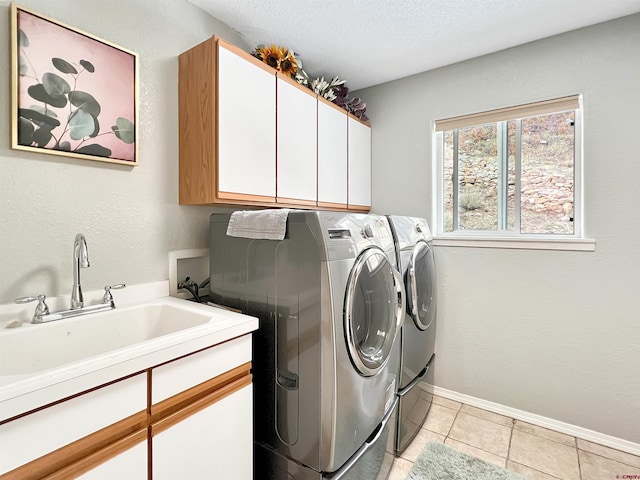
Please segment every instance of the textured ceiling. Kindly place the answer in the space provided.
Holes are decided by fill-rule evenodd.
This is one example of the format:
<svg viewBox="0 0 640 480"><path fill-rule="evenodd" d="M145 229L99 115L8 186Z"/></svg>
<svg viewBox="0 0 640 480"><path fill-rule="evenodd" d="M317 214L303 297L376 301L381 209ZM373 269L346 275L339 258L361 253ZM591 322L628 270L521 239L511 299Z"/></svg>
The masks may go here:
<svg viewBox="0 0 640 480"><path fill-rule="evenodd" d="M305 70L312 76L339 77L347 80L347 86L352 90L382 83L589 25L640 12L640 0L350 0L188 0L193 4L222 21L241 34L249 45L275 44L287 47L300 56Z"/></svg>

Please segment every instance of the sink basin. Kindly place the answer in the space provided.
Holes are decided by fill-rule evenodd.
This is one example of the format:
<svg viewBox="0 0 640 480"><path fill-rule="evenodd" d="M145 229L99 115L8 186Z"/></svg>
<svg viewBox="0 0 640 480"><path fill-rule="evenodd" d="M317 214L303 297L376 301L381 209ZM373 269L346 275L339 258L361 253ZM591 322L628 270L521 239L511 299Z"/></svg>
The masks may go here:
<svg viewBox="0 0 640 480"><path fill-rule="evenodd" d="M65 365L201 325L211 321L212 314L205 309L201 310L186 306L163 303L148 303L36 325L25 325L14 330L6 330L0 334L0 377L30 374Z"/></svg>

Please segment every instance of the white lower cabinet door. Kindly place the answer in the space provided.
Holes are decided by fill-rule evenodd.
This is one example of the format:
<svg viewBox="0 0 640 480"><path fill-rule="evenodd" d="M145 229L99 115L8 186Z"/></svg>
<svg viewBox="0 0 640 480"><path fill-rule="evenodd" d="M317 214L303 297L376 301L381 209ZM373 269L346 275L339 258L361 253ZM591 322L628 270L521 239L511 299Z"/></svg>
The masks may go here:
<svg viewBox="0 0 640 480"><path fill-rule="evenodd" d="M139 443L114 457L108 460L86 473L76 478L83 480L109 480L113 479L142 480L147 480L148 476L148 452L147 441Z"/></svg>
<svg viewBox="0 0 640 480"><path fill-rule="evenodd" d="M252 386L248 385L232 394L191 415L157 434L152 435L152 467L154 480L198 479L214 479L253 480Z"/></svg>
<svg viewBox="0 0 640 480"><path fill-rule="evenodd" d="M62 456L61 463L67 462L65 450L71 444L76 444L91 435L135 414L146 410L147 384L145 374L138 374L77 396L0 425L0 475L14 470L23 468L42 473L42 477L53 473L51 455L57 458Z"/></svg>

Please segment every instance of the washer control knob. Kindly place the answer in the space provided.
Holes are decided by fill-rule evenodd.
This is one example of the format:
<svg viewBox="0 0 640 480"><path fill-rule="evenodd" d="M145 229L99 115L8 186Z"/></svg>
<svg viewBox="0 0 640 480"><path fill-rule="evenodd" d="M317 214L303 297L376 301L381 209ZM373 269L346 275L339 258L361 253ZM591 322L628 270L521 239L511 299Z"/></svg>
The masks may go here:
<svg viewBox="0 0 640 480"><path fill-rule="evenodd" d="M364 238L373 238L374 235L373 230L370 224L366 224L363 228L361 233Z"/></svg>
<svg viewBox="0 0 640 480"><path fill-rule="evenodd" d="M419 233L422 233L422 229L420 225L421 224L416 224L415 229L416 227L416 231Z"/></svg>

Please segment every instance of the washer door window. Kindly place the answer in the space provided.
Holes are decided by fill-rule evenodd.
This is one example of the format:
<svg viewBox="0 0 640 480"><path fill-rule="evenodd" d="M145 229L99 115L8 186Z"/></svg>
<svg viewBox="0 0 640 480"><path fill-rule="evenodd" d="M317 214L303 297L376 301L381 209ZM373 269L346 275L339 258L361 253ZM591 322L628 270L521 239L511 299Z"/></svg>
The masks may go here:
<svg viewBox="0 0 640 480"><path fill-rule="evenodd" d="M408 269L408 280L407 284L408 310L418 328L424 331L429 327L435 318L436 314L436 308L434 300L435 274L435 266L433 252L432 248L424 241L420 241L415 245L412 255L411 262Z"/></svg>
<svg viewBox="0 0 640 480"><path fill-rule="evenodd" d="M348 281L345 302L345 333L348 350L352 361L359 373L365 376L373 376L386 365L402 320L402 313L404 309L404 297L401 277L391 264L383 250L376 247L371 247L362 252L356 261Z"/></svg>

